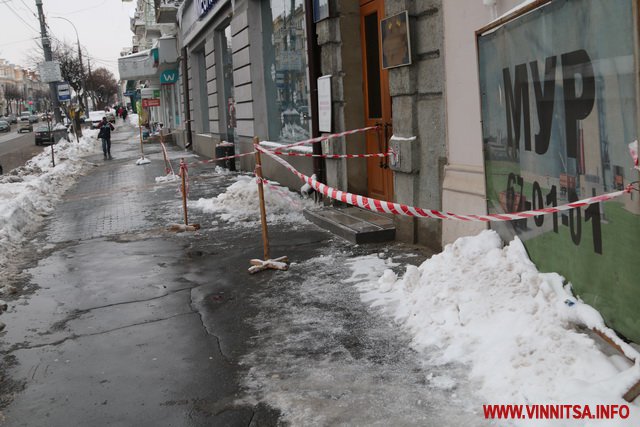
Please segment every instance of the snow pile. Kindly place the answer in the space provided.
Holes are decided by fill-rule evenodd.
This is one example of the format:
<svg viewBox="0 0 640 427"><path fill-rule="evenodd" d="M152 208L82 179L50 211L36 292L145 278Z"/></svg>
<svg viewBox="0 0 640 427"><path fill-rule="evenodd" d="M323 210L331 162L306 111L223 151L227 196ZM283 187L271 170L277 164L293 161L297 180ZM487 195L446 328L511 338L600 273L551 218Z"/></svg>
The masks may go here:
<svg viewBox="0 0 640 427"><path fill-rule="evenodd" d="M408 329L413 337L412 345L418 350L432 350L429 362L438 365L454 362L469 364L471 377L481 382L479 393L491 404L628 404L621 397L640 377L640 367L619 355L606 356L589 336L574 329L575 325L605 328L603 320L597 311L573 297L570 292L570 285L563 286L564 278L556 273L540 273L529 259L518 237L503 249L500 237L493 231L484 231L477 236L461 238L419 266L408 265L401 279L376 256L354 262L357 269L352 282L363 274L362 262L371 271L386 269L378 280L359 285L363 300L393 316L397 322ZM623 425L640 425L640 408L635 404L629 404L631 415ZM639 361L637 352L625 344L625 353ZM534 421L518 421L518 425L541 425L541 419ZM581 420L572 425L592 425ZM620 424L619 418L610 425Z"/></svg>
<svg viewBox="0 0 640 427"><path fill-rule="evenodd" d="M215 213L220 214L223 220L236 223L244 223L249 226L254 226L255 222L260 221L260 214L258 188L255 178L248 176L238 176L237 181L228 187L225 192L216 197L207 199L202 198L190 205L206 213ZM276 223L280 222L291 223L303 221L303 216L300 209L295 209L296 205L307 207L313 207L313 202L300 199L299 195L279 186L274 183L270 183L278 190L276 191L268 186L264 186L265 203L268 223Z"/></svg>
<svg viewBox="0 0 640 427"><path fill-rule="evenodd" d="M56 160L56 167L51 167L51 149L47 148L24 165L15 169L6 175L0 176L0 269L5 267L8 259L24 240L27 234L37 229L42 219L52 212L55 204L63 193L72 185L89 163L83 161L82 157L100 152L100 148L94 137L97 131L85 131L79 142L70 142L63 140L53 146Z"/></svg>

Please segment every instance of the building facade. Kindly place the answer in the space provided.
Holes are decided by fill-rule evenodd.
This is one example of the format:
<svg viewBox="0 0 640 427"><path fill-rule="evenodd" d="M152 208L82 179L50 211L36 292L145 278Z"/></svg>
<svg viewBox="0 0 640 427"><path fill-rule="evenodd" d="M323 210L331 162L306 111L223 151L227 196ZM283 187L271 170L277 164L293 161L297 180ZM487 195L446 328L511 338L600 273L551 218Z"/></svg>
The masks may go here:
<svg viewBox="0 0 640 427"><path fill-rule="evenodd" d="M11 113L16 114L24 110L35 111L46 111L48 108L48 100L49 88L47 84L41 82L38 72L11 63L5 60L0 59L0 113L3 114Z"/></svg>
<svg viewBox="0 0 640 427"><path fill-rule="evenodd" d="M218 144L232 142L236 153L251 152L255 137L275 147L321 135L378 125L378 130L332 139L314 147L314 153L351 154L386 152L390 146L396 155L385 160L286 158L299 170L339 190L427 209L464 214L503 213L552 206L624 188L638 178L625 144L637 138L638 99L637 92L637 0L603 4L595 0L472 0L463 5L445 0L253 0L161 1L156 3L156 18L174 20L178 25L180 116L178 143L213 158ZM633 290L633 279L626 273L618 277L621 293L612 293L591 279L611 269L611 260L626 258L618 247L637 247L638 234L617 229L625 225L637 229L640 199L633 193L617 204L595 205L585 211L499 225L480 222L425 219L395 215L396 239L438 249L462 236L472 235L491 226L507 240L519 235L540 268L563 273L569 280L579 280L578 290L607 316L607 322L638 340L631 306L640 302L640 292ZM266 176L294 189L302 184L294 175L268 159L262 168ZM330 83L329 123L319 127L318 79ZM254 170L253 158L247 155L236 162L245 171ZM580 271L566 268L572 258L586 260ZM598 35L580 28L602 28ZM588 226L590 237L582 237Z"/></svg>

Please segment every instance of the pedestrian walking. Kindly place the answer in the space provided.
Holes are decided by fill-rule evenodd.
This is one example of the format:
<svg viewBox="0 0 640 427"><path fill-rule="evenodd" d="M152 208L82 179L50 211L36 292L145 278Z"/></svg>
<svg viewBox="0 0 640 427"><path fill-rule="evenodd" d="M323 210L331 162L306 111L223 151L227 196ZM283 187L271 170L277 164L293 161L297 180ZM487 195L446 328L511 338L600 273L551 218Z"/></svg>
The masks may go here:
<svg viewBox="0 0 640 427"><path fill-rule="evenodd" d="M110 139L111 135L111 131L115 129L113 125L107 121L107 117L105 115L98 126L99 129L98 138L102 140L102 147L104 155L104 159L112 159L111 152L110 154L111 143Z"/></svg>

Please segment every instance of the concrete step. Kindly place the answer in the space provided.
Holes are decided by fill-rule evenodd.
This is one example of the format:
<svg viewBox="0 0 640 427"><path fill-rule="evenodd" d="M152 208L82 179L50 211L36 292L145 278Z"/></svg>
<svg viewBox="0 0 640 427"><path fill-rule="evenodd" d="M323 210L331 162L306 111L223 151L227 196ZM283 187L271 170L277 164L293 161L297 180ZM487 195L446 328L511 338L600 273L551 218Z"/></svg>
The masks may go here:
<svg viewBox="0 0 640 427"><path fill-rule="evenodd" d="M331 207L325 207L317 210L304 209L304 215L307 219L320 227L325 229L355 244L370 243L377 243L395 240L395 228L392 217L380 214L354 207L345 207L341 208Z"/></svg>

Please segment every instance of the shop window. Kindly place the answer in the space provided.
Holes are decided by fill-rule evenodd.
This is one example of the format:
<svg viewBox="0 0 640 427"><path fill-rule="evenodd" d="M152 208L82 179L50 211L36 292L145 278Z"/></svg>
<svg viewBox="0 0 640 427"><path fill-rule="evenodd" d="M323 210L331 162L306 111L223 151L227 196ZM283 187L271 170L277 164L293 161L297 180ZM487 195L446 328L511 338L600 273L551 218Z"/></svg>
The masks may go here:
<svg viewBox="0 0 640 427"><path fill-rule="evenodd" d="M196 110L196 117L200 124L197 128L198 131L202 133L206 133L210 132L208 93L207 88L206 65L204 51L196 51L194 54L195 64L197 72L196 77L196 84L194 88L194 99L197 99Z"/></svg>
<svg viewBox="0 0 640 427"><path fill-rule="evenodd" d="M300 0L287 1L277 0L263 1L263 15L264 38L263 43L265 70L265 85L267 101L267 112L269 124L269 136L272 141L291 142L309 138L311 134L311 122L309 100L308 70L306 52L306 35L304 1Z"/></svg>

